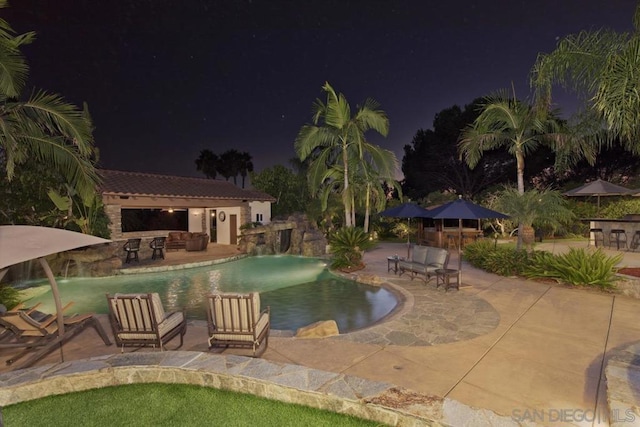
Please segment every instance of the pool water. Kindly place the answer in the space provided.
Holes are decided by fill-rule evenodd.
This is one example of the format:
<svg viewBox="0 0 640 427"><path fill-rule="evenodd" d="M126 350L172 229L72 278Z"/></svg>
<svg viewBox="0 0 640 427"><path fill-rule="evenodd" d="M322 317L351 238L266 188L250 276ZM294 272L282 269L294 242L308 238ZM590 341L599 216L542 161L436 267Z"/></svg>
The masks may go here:
<svg viewBox="0 0 640 427"><path fill-rule="evenodd" d="M321 320L335 320L342 333L365 327L378 321L391 312L397 304L397 298L389 291L383 288L365 285L335 276L327 269L324 261L312 258L289 256L264 256L247 258L212 266L166 272L116 276L104 278L85 278L57 279L63 304L74 300L74 304L65 314L92 312L106 314L108 310L105 294L159 292L167 311L186 308L188 318L206 320L205 297L212 292L260 292L262 307L270 306L272 329L293 330ZM48 283L39 283L45 291L27 301L28 306L41 301L40 311L56 312Z"/></svg>

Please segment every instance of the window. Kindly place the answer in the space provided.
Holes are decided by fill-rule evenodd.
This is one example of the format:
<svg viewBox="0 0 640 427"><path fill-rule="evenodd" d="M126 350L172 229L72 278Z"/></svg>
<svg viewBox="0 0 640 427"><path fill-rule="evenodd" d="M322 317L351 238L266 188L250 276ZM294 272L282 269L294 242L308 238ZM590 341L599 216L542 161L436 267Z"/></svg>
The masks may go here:
<svg viewBox="0 0 640 427"><path fill-rule="evenodd" d="M263 214L261 213L257 213L256 216L256 222L260 222L260 224L263 220Z"/></svg>

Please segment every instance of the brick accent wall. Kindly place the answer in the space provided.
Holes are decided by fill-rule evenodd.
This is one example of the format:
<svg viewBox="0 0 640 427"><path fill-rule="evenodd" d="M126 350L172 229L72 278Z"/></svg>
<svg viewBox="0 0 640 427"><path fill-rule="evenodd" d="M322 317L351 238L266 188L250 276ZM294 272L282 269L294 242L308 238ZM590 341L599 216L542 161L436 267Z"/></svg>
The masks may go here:
<svg viewBox="0 0 640 427"><path fill-rule="evenodd" d="M118 239L122 238L122 225L121 206L117 205L107 204L105 207L105 212L108 217L110 221L109 227L111 234L110 239Z"/></svg>

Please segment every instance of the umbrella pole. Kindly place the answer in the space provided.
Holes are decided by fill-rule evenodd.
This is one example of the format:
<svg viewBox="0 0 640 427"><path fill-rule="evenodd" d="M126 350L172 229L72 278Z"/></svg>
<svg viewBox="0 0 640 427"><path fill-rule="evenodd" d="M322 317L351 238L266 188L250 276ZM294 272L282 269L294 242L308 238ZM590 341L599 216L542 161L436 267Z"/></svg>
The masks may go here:
<svg viewBox="0 0 640 427"><path fill-rule="evenodd" d="M459 219L459 230L458 251L458 287L460 287L461 283L461 266L462 262L461 257L462 235L462 219Z"/></svg>
<svg viewBox="0 0 640 427"><path fill-rule="evenodd" d="M64 361L64 357L62 351L61 339L64 335L64 321L63 310L58 288L57 283L50 267L44 257L38 259L51 285L52 291L53 296L56 309L58 328L58 339L60 342L60 348L62 361Z"/></svg>
<svg viewBox="0 0 640 427"><path fill-rule="evenodd" d="M411 226L410 225L410 220L411 218L409 216L408 221L408 225L407 244L407 260L411 259L410 258L410 245L411 247L410 240L410 230Z"/></svg>

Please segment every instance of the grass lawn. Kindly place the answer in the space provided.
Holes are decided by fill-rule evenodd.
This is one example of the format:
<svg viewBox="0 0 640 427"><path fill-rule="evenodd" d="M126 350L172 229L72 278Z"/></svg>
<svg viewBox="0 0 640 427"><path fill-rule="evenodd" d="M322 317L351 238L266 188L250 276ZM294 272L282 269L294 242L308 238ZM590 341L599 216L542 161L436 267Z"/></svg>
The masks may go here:
<svg viewBox="0 0 640 427"><path fill-rule="evenodd" d="M74 426L203 426L207 425L230 426L376 426L378 423L308 407L264 399L251 395L191 385L190 384L136 384L110 387L48 397L5 407L1 410L6 426Z"/></svg>

